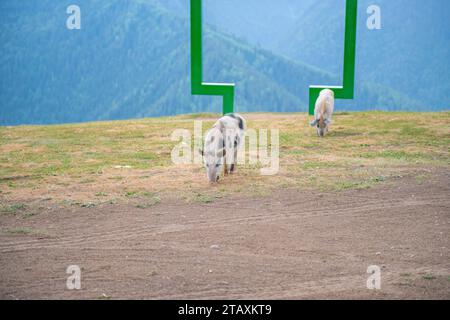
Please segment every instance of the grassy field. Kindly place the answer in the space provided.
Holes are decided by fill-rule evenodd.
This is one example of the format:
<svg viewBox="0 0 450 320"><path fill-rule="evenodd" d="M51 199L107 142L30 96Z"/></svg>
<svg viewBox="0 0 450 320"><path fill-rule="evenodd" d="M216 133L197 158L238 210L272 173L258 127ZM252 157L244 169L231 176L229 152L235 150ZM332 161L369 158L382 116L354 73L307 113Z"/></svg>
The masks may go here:
<svg viewBox="0 0 450 320"><path fill-rule="evenodd" d="M235 194L254 196L263 196L275 189L285 188L312 189L331 191L366 188L407 175L414 175L418 183L427 179L427 174L435 169L450 170L450 112L440 113L394 113L372 112L368 113L336 114L331 132L325 139L319 139L309 124L309 118L304 114L247 114L249 127L256 129L280 129L280 173L274 176L260 176L258 166L240 167L237 175L223 179L216 187L208 185L203 168L197 165L177 166L171 163L171 151L178 142L171 141L171 134L176 129L188 129L193 131L194 120L204 120L203 130L208 129L219 115L204 114L141 120L46 126L0 127L0 196L3 214L18 212L31 201L42 200L58 202L64 205L95 206L102 203L129 202L135 201L137 206L148 207L170 198L182 198L189 202L211 203L217 198Z"/></svg>

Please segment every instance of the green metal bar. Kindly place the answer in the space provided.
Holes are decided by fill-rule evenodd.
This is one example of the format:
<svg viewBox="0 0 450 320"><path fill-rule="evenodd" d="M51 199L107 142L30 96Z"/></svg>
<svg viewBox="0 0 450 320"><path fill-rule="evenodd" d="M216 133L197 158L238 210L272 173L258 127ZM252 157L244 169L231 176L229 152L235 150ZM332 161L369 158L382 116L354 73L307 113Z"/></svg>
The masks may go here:
<svg viewBox="0 0 450 320"><path fill-rule="evenodd" d="M344 62L343 73L343 86L310 86L309 93L309 114L314 116L315 103L320 93L324 89L330 89L334 91L336 99L354 99L355 73L356 51L357 20L358 0L346 0L346 11L345 34Z"/></svg>
<svg viewBox="0 0 450 320"><path fill-rule="evenodd" d="M190 0L191 42L191 77L192 95L202 95L223 96L223 113L225 114L234 112L234 92L235 84L205 83L203 81L203 60L202 27L202 0Z"/></svg>

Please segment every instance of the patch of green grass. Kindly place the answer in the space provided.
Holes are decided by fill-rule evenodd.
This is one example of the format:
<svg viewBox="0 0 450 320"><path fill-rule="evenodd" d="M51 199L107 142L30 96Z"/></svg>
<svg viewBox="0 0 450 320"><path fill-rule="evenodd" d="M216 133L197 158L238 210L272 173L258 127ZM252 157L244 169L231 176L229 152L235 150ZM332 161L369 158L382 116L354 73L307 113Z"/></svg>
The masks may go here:
<svg viewBox="0 0 450 320"><path fill-rule="evenodd" d="M94 195L97 197L107 197L108 195L108 194L103 192L99 192Z"/></svg>
<svg viewBox="0 0 450 320"><path fill-rule="evenodd" d="M137 198L139 196L139 192L137 191L129 191L125 193L125 197L130 198Z"/></svg>
<svg viewBox="0 0 450 320"><path fill-rule="evenodd" d="M33 217L37 215L37 212L30 212L23 214L22 218L24 219L28 219Z"/></svg>
<svg viewBox="0 0 450 320"><path fill-rule="evenodd" d="M16 235L30 235L35 233L32 229L28 228L22 228L17 228L5 230L7 234Z"/></svg>
<svg viewBox="0 0 450 320"><path fill-rule="evenodd" d="M375 185L386 181L388 178L384 176L376 176L374 177L370 177L366 179L362 180L357 180L339 181L335 182L333 186L332 186L334 191L356 190L367 189L371 188Z"/></svg>
<svg viewBox="0 0 450 320"><path fill-rule="evenodd" d="M125 197L132 199L139 198L157 198L159 197L157 193L145 191L128 191L125 193Z"/></svg>
<svg viewBox="0 0 450 320"><path fill-rule="evenodd" d="M388 179L387 178L386 176L375 176L377 177L373 177L369 180L372 182L377 183L384 182Z"/></svg>
<svg viewBox="0 0 450 320"><path fill-rule="evenodd" d="M155 153L149 152L139 152L134 155L134 156L136 159L143 160L153 160L157 159L157 157Z"/></svg>
<svg viewBox="0 0 450 320"><path fill-rule="evenodd" d="M290 145L294 145L300 141L300 139L299 135L294 132L288 132L282 131L284 132L280 132L280 145L283 146ZM268 142L271 141L269 136L268 138Z"/></svg>
<svg viewBox="0 0 450 320"><path fill-rule="evenodd" d="M428 130L424 128L413 126L408 126L410 125L406 126L405 126L401 129L400 134L403 135L415 137L423 137L427 135L428 134Z"/></svg>
<svg viewBox="0 0 450 320"><path fill-rule="evenodd" d="M286 151L285 154L288 155L299 156L304 155L307 153L303 150L288 150L290 151Z"/></svg>
<svg viewBox="0 0 450 320"><path fill-rule="evenodd" d="M417 175L415 179L418 184L423 184L426 180L426 176L424 175Z"/></svg>
<svg viewBox="0 0 450 320"><path fill-rule="evenodd" d="M144 197L150 198L154 197L158 197L156 196L158 195L152 192L143 192L140 194Z"/></svg>
<svg viewBox="0 0 450 320"><path fill-rule="evenodd" d="M433 274L429 273L423 276L423 279L428 280L435 280L436 278Z"/></svg>
<svg viewBox="0 0 450 320"><path fill-rule="evenodd" d="M11 181L7 183L8 187L13 189L16 188L17 188L17 184Z"/></svg>
<svg viewBox="0 0 450 320"><path fill-rule="evenodd" d="M25 204L21 203L17 203L15 204L3 206L0 207L0 213L4 214L5 215L16 215L18 212L26 210L27 206Z"/></svg>
<svg viewBox="0 0 450 320"><path fill-rule="evenodd" d="M91 178L87 178L89 179L84 179L79 182L82 184L91 184L96 182L96 180Z"/></svg>
<svg viewBox="0 0 450 320"><path fill-rule="evenodd" d="M215 199L214 198L214 197L208 195L198 194L197 195L195 198L195 201L200 203L207 204L213 203Z"/></svg>
<svg viewBox="0 0 450 320"><path fill-rule="evenodd" d="M124 179L124 177L120 176L116 176L114 177L109 177L108 180L120 181Z"/></svg>
<svg viewBox="0 0 450 320"><path fill-rule="evenodd" d="M136 207L140 209L146 209L154 206L160 203L161 203L161 198L157 196L153 196L149 201L147 201L144 203L137 204Z"/></svg>
<svg viewBox="0 0 450 320"><path fill-rule="evenodd" d="M354 190L359 189L366 189L370 187L370 185L364 182L357 182L349 181L345 181L343 182L339 182L335 184L334 189L336 191Z"/></svg>
<svg viewBox="0 0 450 320"><path fill-rule="evenodd" d="M413 161L422 160L429 160L433 158L429 157L431 156L421 152L415 152L413 153L405 151L391 150L385 150L385 151L362 153L361 152L360 157L369 159L380 158L390 159L397 160Z"/></svg>
<svg viewBox="0 0 450 320"><path fill-rule="evenodd" d="M81 206L83 203L79 201L69 199L65 199L61 201L62 206L63 205L70 206Z"/></svg>
<svg viewBox="0 0 450 320"><path fill-rule="evenodd" d="M56 182L55 185L66 187L70 186L70 183L66 182Z"/></svg>
<svg viewBox="0 0 450 320"><path fill-rule="evenodd" d="M301 164L301 168L307 170L312 170L317 169L328 168L336 166L336 164L334 163L329 162L313 161L306 161Z"/></svg>
<svg viewBox="0 0 450 320"><path fill-rule="evenodd" d="M60 202L60 203L65 206L78 206L78 207L90 209L95 207L100 203L88 202L84 202L76 200L66 199Z"/></svg>
<svg viewBox="0 0 450 320"><path fill-rule="evenodd" d="M401 273L400 276L403 277L411 277L412 276L411 273Z"/></svg>
<svg viewBox="0 0 450 320"><path fill-rule="evenodd" d="M82 203L81 206L83 208L89 208L87 209L93 208L97 206L95 203L87 202L89 203Z"/></svg>

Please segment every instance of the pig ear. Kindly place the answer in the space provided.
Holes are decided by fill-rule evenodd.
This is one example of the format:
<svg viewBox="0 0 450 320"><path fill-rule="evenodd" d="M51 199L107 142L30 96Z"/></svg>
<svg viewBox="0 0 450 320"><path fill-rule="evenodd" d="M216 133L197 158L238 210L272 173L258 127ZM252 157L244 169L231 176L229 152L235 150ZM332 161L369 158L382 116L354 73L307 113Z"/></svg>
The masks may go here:
<svg viewBox="0 0 450 320"><path fill-rule="evenodd" d="M225 156L226 155L226 151L224 147L223 149L219 150L216 154L216 156L220 158Z"/></svg>
<svg viewBox="0 0 450 320"><path fill-rule="evenodd" d="M313 127L317 125L318 121L317 119L316 119L309 124Z"/></svg>

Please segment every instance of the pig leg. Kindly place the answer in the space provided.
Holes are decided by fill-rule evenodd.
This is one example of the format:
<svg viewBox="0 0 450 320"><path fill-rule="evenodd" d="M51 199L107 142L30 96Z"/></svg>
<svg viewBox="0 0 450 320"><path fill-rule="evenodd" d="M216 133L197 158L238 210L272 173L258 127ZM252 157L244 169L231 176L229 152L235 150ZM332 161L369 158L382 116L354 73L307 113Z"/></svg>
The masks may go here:
<svg viewBox="0 0 450 320"><path fill-rule="evenodd" d="M236 173L237 169L237 155L238 153L236 148L235 147L234 153L234 157L233 164L231 166L231 174Z"/></svg>
<svg viewBox="0 0 450 320"><path fill-rule="evenodd" d="M228 174L228 170L227 166L228 168L226 161L226 157L223 158L224 164L224 175L227 176Z"/></svg>

